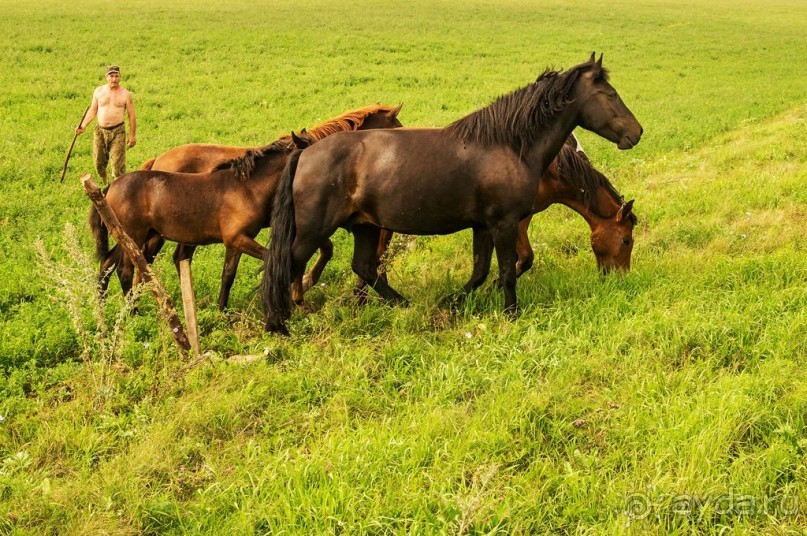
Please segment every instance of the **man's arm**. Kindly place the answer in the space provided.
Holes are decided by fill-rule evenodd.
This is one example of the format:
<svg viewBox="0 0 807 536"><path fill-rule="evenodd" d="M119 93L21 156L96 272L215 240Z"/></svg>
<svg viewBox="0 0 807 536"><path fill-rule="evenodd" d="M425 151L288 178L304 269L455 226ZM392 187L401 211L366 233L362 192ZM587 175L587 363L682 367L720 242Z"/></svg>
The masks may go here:
<svg viewBox="0 0 807 536"><path fill-rule="evenodd" d="M132 94L129 92L127 92L127 103L126 105L128 114L129 122L129 137L128 144L130 148L135 146L136 142L136 118L135 111Z"/></svg>
<svg viewBox="0 0 807 536"><path fill-rule="evenodd" d="M97 89L93 94L92 102L90 108L80 126L76 128L76 132L79 134L83 133L87 127L97 115L98 108Z"/></svg>

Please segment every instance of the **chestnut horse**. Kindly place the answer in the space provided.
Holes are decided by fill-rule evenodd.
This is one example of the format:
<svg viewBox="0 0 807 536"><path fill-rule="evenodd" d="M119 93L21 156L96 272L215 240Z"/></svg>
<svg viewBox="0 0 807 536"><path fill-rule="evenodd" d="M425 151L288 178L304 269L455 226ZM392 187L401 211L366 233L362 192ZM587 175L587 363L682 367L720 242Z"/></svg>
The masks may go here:
<svg viewBox="0 0 807 536"><path fill-rule="evenodd" d="M504 291L506 313L517 315L516 281L518 223L532 212L539 180L576 126L581 126L615 143L621 149L630 149L639 142L643 129L607 80L607 72L592 54L590 60L564 72L546 71L533 83L502 98L443 129L413 129L379 130L336 134L293 154L282 175L272 214L273 230L261 285L266 330L287 333L285 323L291 311L290 283L301 277L307 262L319 245L340 227L350 229L354 236L353 270L386 300L399 303L405 299L378 275L377 247L381 228L408 234L447 234L471 227L474 231L474 257L486 258L487 235L496 251L499 263L499 279ZM476 272L465 288L475 288L484 280Z"/></svg>
<svg viewBox="0 0 807 536"><path fill-rule="evenodd" d="M528 229L533 215L543 211L555 203L563 204L581 215L589 225L591 232L590 241L599 269L605 272L615 269L622 271L629 271L633 244L633 229L638 220L632 211L634 200L626 202L607 178L593 166L585 153L580 148L576 137L571 135L558 155L540 179L532 213L521 221L518 226L516 277L520 276L533 265L534 255L528 236ZM393 235L390 231L382 230L376 255L380 260L386 252ZM485 274L489 271L492 249L488 246L489 254L487 258L474 257L474 271L483 270ZM363 303L367 298L367 282L359 278L354 292ZM379 263L379 277L386 277L384 263ZM306 279L306 291L310 285ZM467 288L464 292L470 292L472 288Z"/></svg>
<svg viewBox="0 0 807 536"><path fill-rule="evenodd" d="M139 246L156 237L155 243L149 245L144 253L148 261L152 261L164 239L180 243L173 256L178 269L180 260L190 259L196 246L221 242L227 247L218 306L224 309L241 255L245 253L262 260L266 250L253 239L263 227L269 227L272 202L281 172L295 147L290 136L285 136L265 147L249 149L238 159L218 163L214 171L206 173L178 173L150 170L139 170L122 176L109 186L105 198L127 232ZM322 139L335 132L371 128L396 128L402 126L396 117L401 107L371 106L343 114L308 131L308 139ZM117 245L108 251L108 232L96 211L90 210L90 226L95 237L97 257L100 261L101 288L104 292L108 286L109 269L114 263L125 294L129 292L132 286L133 264ZM332 245L328 239L321 243L321 257L314 270L320 271L332 254ZM191 160L211 165L211 157L203 157L204 151L199 149ZM189 146L184 146L181 154L190 155Z"/></svg>
<svg viewBox="0 0 807 536"><path fill-rule="evenodd" d="M233 161L244 156L249 152L261 149L261 147L240 147L215 144L194 143L176 147L141 165L140 170L148 170L190 173L202 173L215 171L221 164ZM397 117L401 109L400 105L396 107L377 105L373 105L347 112L338 117L332 118L307 130L308 136L316 141L336 132L401 127ZM288 135L278 139L291 143L291 139Z"/></svg>

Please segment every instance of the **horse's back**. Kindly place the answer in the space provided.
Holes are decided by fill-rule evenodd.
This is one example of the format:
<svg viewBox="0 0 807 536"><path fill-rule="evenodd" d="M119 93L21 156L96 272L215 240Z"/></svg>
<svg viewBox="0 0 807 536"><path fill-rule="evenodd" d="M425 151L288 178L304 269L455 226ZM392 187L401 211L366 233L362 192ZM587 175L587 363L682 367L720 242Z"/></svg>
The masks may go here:
<svg viewBox="0 0 807 536"><path fill-rule="evenodd" d="M212 171L221 163L244 156L250 148L211 144L196 143L179 146L164 153L155 159L150 169L154 170L189 173L202 173Z"/></svg>

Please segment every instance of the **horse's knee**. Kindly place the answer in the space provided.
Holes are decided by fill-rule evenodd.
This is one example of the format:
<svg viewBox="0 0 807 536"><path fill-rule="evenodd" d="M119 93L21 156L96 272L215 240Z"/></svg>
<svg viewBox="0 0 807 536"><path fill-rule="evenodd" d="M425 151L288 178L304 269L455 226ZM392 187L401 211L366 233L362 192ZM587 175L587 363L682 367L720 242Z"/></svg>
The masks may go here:
<svg viewBox="0 0 807 536"><path fill-rule="evenodd" d="M517 277L521 275L527 271L533 266L534 259L534 255L530 250L530 254L522 256L520 255L516 264L516 275Z"/></svg>
<svg viewBox="0 0 807 536"><path fill-rule="evenodd" d="M361 279L371 284L377 279L377 271L374 270L373 263L366 259L358 259L354 258L352 264L352 268L355 274Z"/></svg>
<svg viewBox="0 0 807 536"><path fill-rule="evenodd" d="M295 304L299 306L303 303L304 299L303 300L304 291L302 282L301 278L298 277L293 280L291 287L291 294L292 300Z"/></svg>

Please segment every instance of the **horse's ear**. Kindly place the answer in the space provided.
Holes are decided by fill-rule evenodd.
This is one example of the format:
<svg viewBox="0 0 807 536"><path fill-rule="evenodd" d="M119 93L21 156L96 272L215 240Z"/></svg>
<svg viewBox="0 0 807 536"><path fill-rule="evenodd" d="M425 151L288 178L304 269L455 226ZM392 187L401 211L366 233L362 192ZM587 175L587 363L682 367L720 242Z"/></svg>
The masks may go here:
<svg viewBox="0 0 807 536"><path fill-rule="evenodd" d="M616 222L621 222L627 220L630 216L632 212L632 208L635 200L630 200L621 207L618 212L616 218Z"/></svg>
<svg viewBox="0 0 807 536"><path fill-rule="evenodd" d="M597 65L601 70L602 66L603 54L602 52L599 59L597 62Z"/></svg>
<svg viewBox="0 0 807 536"><path fill-rule="evenodd" d="M303 149L309 145L309 137L305 129L302 129L299 138L292 130L291 137L294 144L298 149Z"/></svg>
<svg viewBox="0 0 807 536"><path fill-rule="evenodd" d="M403 105L403 103L401 103L390 112L392 116L393 117L397 117L401 110Z"/></svg>
<svg viewBox="0 0 807 536"><path fill-rule="evenodd" d="M595 51L593 51L588 61L588 63L594 63L596 58L596 54Z"/></svg>

